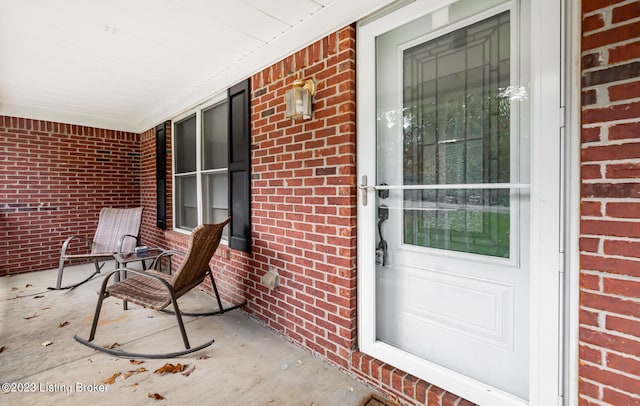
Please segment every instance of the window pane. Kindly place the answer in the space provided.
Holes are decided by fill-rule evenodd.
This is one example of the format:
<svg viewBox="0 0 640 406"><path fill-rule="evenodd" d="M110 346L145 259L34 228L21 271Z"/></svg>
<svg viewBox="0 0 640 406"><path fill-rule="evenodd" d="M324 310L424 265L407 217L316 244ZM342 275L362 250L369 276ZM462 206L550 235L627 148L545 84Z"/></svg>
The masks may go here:
<svg viewBox="0 0 640 406"><path fill-rule="evenodd" d="M203 124L203 146L202 150L203 158L203 169L207 170L212 169L227 168L228 157L227 144L228 144L227 125L227 102L215 106L203 112L202 120Z"/></svg>
<svg viewBox="0 0 640 406"><path fill-rule="evenodd" d="M197 194L196 175L190 175L188 176L175 177L176 183L176 206L175 210L176 216L176 227L185 230L191 230L198 225L197 206Z"/></svg>
<svg viewBox="0 0 640 406"><path fill-rule="evenodd" d="M225 173L207 174L203 175L203 184L204 212L203 221L210 224L220 222L228 217L228 176L226 172ZM228 238L228 226L226 226L223 232L223 237Z"/></svg>
<svg viewBox="0 0 640 406"><path fill-rule="evenodd" d="M404 77L403 107L404 115L403 177L405 185L434 185L488 183L510 183L510 121L508 100L499 97L500 89L508 87L510 77L509 12L499 15L405 50L403 55ZM408 190L404 196L404 240L406 244L502 257L510 257L510 197L508 189L443 189L437 190Z"/></svg>
<svg viewBox="0 0 640 406"><path fill-rule="evenodd" d="M196 119L195 115L177 123L176 122L175 129L176 133L174 138L175 142L175 161L176 173L187 173L196 171Z"/></svg>

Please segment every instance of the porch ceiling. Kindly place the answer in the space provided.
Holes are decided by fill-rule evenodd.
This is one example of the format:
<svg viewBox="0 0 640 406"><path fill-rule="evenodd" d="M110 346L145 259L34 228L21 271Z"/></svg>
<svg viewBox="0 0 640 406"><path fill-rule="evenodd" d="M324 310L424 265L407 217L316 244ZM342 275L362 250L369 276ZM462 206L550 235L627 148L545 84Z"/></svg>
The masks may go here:
<svg viewBox="0 0 640 406"><path fill-rule="evenodd" d="M359 19L393 0L66 0L0 0L0 114L138 132L142 132L194 105L331 32Z"/></svg>

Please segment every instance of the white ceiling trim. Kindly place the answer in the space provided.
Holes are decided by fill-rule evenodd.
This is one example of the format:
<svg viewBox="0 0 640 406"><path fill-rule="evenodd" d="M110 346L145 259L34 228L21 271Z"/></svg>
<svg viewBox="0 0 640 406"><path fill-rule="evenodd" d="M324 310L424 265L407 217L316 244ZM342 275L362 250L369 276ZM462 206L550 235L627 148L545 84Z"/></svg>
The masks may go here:
<svg viewBox="0 0 640 406"><path fill-rule="evenodd" d="M52 2L45 0L0 0L0 114L141 133L224 91L231 85L265 68L313 42L389 4L392 0L112 0L63 0Z"/></svg>

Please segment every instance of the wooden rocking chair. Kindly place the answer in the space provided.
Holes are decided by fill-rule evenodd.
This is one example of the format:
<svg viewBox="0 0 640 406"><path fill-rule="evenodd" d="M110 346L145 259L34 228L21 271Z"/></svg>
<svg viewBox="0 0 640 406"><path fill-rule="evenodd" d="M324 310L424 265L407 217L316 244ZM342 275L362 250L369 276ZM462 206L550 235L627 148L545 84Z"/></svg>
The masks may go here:
<svg viewBox="0 0 640 406"><path fill-rule="evenodd" d="M128 209L114 208L103 208L100 212L97 228L93 239L75 235L66 239L61 248L56 286L47 288L51 290L58 290L74 288L88 281L98 274L104 264L98 263L113 258L113 254L124 252L133 252L137 244L142 217L142 207ZM62 287L62 280L65 263L70 260L90 260L94 262L95 272L80 282ZM71 254L67 253L71 244L77 244L77 241L84 241L90 248L90 252Z"/></svg>
<svg viewBox="0 0 640 406"><path fill-rule="evenodd" d="M212 274L209 263L219 244L224 227L231 219L227 218L223 223L202 225L197 227L193 230L187 252L183 261L177 272L172 276L153 270L144 271L125 268L118 269L106 275L101 287L89 338L86 340L76 335L74 337L77 341L94 349L114 355L129 358L172 358L200 350L212 344L214 339L193 348L190 346L182 319L182 315L193 316L205 316L219 314L244 306L246 302L224 309ZM184 344L185 350L170 353L156 354L141 354L106 348L91 342L94 340L102 303L109 295L144 307L175 314ZM181 313L176 300L200 284L207 276L211 279L219 310L205 313ZM119 271L136 274L114 284L107 286L109 279ZM169 305L173 305L173 313L164 309Z"/></svg>

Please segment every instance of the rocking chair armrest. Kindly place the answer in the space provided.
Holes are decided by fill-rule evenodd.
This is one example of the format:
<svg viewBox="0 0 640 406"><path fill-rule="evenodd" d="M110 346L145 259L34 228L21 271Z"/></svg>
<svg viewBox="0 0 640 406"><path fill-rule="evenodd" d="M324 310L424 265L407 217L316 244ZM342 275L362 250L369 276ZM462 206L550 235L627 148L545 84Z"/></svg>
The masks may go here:
<svg viewBox="0 0 640 406"><path fill-rule="evenodd" d="M157 266L164 257L170 257L175 254L178 254L185 255L185 252L178 250L170 249L172 250L163 250L162 253L157 256L153 261L151 265L150 269L157 269Z"/></svg>
<svg viewBox="0 0 640 406"><path fill-rule="evenodd" d="M70 243L75 239L84 240L89 244L89 247L92 247L94 243L92 239L82 236L78 235L75 235L68 237L64 242L61 249L61 256L67 255L66 254L66 252Z"/></svg>
<svg viewBox="0 0 640 406"><path fill-rule="evenodd" d="M136 244L137 244L138 238L137 236L129 234L123 234L119 239L117 243L116 249L116 253L122 253L122 247L124 243L125 238L133 238L136 240Z"/></svg>

